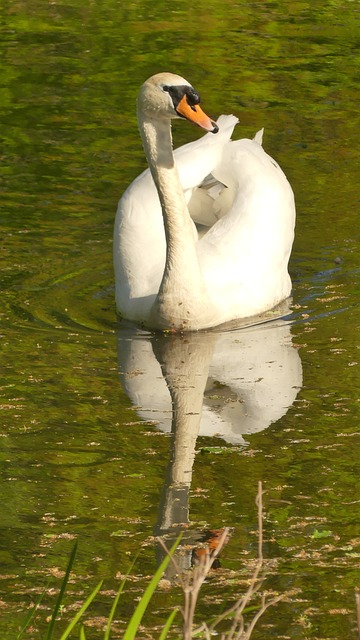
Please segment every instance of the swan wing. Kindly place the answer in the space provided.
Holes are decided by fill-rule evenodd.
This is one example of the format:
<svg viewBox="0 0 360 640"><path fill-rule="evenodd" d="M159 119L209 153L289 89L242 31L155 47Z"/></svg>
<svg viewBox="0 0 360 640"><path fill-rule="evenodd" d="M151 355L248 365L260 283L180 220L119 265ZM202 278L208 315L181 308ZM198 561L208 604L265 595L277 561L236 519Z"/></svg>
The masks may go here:
<svg viewBox="0 0 360 640"><path fill-rule="evenodd" d="M229 142L235 126L238 122L238 118L232 115L221 115L217 121L219 132L215 135L209 133L198 140L185 145L174 151L181 184L184 191L190 215L195 223L209 228L217 221L222 214L219 204L224 199L218 199L224 189L224 184L213 176L213 170L221 164L224 148Z"/></svg>
<svg viewBox="0 0 360 640"><path fill-rule="evenodd" d="M235 126L238 122L238 118L232 115L223 115L218 118L217 123L219 130L217 134L208 133L197 140L188 143L176 149L174 154L181 184L185 192L195 188L202 184L205 179L221 161L224 146L229 142Z"/></svg>
<svg viewBox="0 0 360 640"><path fill-rule="evenodd" d="M221 162L213 171L214 178L226 186L215 203L220 212L219 218L198 243L198 254L207 286L217 307L223 306L225 317L240 317L251 316L274 306L290 294L291 284L287 268L294 235L295 212L294 197L290 185L280 167L261 147L262 132L258 132L254 140L244 139L230 143L225 146Z"/></svg>

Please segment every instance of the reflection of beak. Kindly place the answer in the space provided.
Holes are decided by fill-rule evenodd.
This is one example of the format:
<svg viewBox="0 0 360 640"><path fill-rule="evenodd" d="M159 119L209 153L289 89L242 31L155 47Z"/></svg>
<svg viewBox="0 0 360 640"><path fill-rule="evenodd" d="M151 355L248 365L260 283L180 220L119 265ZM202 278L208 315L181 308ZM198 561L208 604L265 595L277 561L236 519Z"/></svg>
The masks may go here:
<svg viewBox="0 0 360 640"><path fill-rule="evenodd" d="M213 133L217 133L219 129L216 123L208 117L200 107L199 105L195 105L191 107L188 103L185 94L178 104L176 111L181 116L185 118L194 123L205 130Z"/></svg>

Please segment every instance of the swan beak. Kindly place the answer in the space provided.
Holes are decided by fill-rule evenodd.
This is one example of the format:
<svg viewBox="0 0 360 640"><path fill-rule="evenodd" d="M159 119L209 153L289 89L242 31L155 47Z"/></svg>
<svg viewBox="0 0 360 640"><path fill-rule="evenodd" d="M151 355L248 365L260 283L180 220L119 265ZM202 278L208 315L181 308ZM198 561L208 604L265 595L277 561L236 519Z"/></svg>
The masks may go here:
<svg viewBox="0 0 360 640"><path fill-rule="evenodd" d="M178 104L176 110L179 116L183 117L197 125L208 132L217 133L219 129L216 123L207 116L198 104L193 106L189 105L186 98L185 94Z"/></svg>

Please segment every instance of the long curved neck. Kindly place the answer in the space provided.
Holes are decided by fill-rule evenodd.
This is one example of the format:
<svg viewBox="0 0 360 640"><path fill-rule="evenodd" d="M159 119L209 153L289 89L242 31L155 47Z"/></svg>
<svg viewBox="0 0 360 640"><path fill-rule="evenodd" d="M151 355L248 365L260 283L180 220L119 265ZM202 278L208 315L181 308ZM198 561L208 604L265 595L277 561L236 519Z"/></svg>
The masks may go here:
<svg viewBox="0 0 360 640"><path fill-rule="evenodd" d="M196 249L196 238L194 226L189 214L174 159L172 148L171 126L169 119L161 119L151 120L139 116L139 127L148 163L159 195L163 215L167 247L165 268L158 295L153 306L153 315L158 323L163 324L164 328L198 328L190 326L198 321L199 311L199 301L202 308L206 308L207 314L210 303L201 271Z"/></svg>
<svg viewBox="0 0 360 640"><path fill-rule="evenodd" d="M159 195L163 214L168 253L168 261L172 262L175 258L177 245L185 232L194 245L194 238L193 229L174 159L172 148L171 126L169 120L149 120L139 119L139 126L144 148L149 166Z"/></svg>

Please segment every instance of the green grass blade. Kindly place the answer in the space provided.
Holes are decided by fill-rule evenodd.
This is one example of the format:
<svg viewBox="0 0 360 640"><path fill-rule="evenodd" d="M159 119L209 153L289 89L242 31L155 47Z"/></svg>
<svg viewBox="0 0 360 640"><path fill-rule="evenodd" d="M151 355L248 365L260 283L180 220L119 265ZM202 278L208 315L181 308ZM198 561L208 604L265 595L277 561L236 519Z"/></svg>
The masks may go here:
<svg viewBox="0 0 360 640"><path fill-rule="evenodd" d="M79 640L86 640L85 632L83 624L80 629L80 636Z"/></svg>
<svg viewBox="0 0 360 640"><path fill-rule="evenodd" d="M170 560L170 557L174 552L179 543L182 536L180 534L171 549L170 548L169 554L164 559L158 568L145 591L132 616L129 622L122 640L135 640L137 631L150 600Z"/></svg>
<svg viewBox="0 0 360 640"><path fill-rule="evenodd" d="M75 626L79 620L81 616L86 610L89 606L97 594L100 589L102 585L103 581L101 580L86 600L73 619L65 630L61 636L60 640L64 640L68 637Z"/></svg>
<svg viewBox="0 0 360 640"><path fill-rule="evenodd" d="M170 614L166 622L161 634L159 638L159 640L166 640L169 631L173 621L178 611L176 607Z"/></svg>
<svg viewBox="0 0 360 640"><path fill-rule="evenodd" d="M111 626L115 613L120 596L124 588L126 581L132 570L139 555L139 551L135 556L135 557L124 578L121 583L113 604L110 613L107 625L104 636L104 640L109 640L110 636Z"/></svg>
<svg viewBox="0 0 360 640"><path fill-rule="evenodd" d="M120 586L111 609L106 628L104 636L104 640L109 640L110 636L111 626L115 613L116 608L121 594L123 590L124 586L126 582L126 577L125 577Z"/></svg>
<svg viewBox="0 0 360 640"><path fill-rule="evenodd" d="M51 638L56 619L66 588L67 584L74 561L77 549L77 541L76 541L72 550L66 571L59 594L54 608L45 639L46 640L50 640Z"/></svg>
<svg viewBox="0 0 360 640"><path fill-rule="evenodd" d="M45 590L42 594L40 594L34 605L30 611L25 621L23 626L16 637L16 640L20 640L21 637L27 629L39 606L45 594ZM46 590L47 589L49 585L49 581L46 586Z"/></svg>

